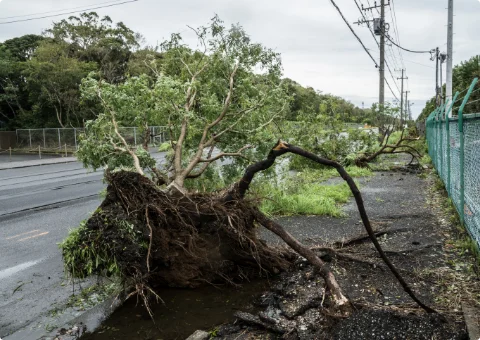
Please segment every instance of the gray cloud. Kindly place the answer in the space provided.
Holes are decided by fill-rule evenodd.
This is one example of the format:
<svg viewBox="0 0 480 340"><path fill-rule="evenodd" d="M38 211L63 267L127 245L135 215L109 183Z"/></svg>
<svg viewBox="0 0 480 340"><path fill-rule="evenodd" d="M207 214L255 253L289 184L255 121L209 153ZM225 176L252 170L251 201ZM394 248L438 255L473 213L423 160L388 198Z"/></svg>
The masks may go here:
<svg viewBox="0 0 480 340"><path fill-rule="evenodd" d="M122 21L134 30L143 34L149 44L154 45L166 38L173 32L183 32L187 42L194 42L186 25L197 26L204 24L216 13L228 23L240 23L255 40L282 53L285 75L304 85L308 85L325 92L345 97L356 104L369 106L376 101L378 94L378 71L329 1L311 0L299 0L295 2L284 0L234 0L185 0L169 1L141 0L133 3L96 11L101 15L110 15L114 21ZM438 46L444 51L446 47L447 0L394 0L401 45L411 49L427 50ZM455 44L454 63L458 63L480 52L477 34L480 30L480 0L455 0ZM418 115L425 103L434 93L434 63L429 60L429 55L414 54L402 52L404 63L407 69L409 97L415 104L412 108L414 116ZM3 0L0 4L0 17L20 15L104 2L100 0L83 1L13 0ZM4 25L0 25L0 40L31 33L40 33L62 17ZM352 0L335 0L348 20L353 23L361 16ZM354 25L354 29L378 61L378 48L367 28ZM390 66L396 78L400 74L393 69L402 65L397 51L394 47L396 62L389 56ZM391 23L391 9L387 9L386 21ZM388 80L398 96L398 91L389 75ZM386 96L388 100L394 98L387 89ZM392 55L392 50L388 48L388 54ZM368 1L361 0L366 6ZM393 24L390 31L393 36Z"/></svg>

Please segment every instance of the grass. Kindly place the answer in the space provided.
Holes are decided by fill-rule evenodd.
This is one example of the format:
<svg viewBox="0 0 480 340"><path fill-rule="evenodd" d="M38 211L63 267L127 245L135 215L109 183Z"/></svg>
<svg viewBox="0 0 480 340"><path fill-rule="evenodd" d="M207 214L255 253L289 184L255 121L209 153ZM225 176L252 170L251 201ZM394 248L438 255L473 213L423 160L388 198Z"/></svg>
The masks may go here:
<svg viewBox="0 0 480 340"><path fill-rule="evenodd" d="M459 256L472 255L475 263L475 271L480 274L480 250L475 241L470 236L465 226L461 224L458 212L452 199L449 197L443 182L435 171L433 187L435 191L439 192L442 198L441 204L444 212L450 223L455 227L456 231L455 239L452 241L452 245L456 250L456 251Z"/></svg>
<svg viewBox="0 0 480 340"><path fill-rule="evenodd" d="M344 215L341 205L347 202L352 195L348 185L344 182L337 184L326 184L321 182L334 177L338 176L336 169L308 169L297 174L295 177L286 179L279 184L267 179L260 179L256 184L251 195L262 198L260 207L263 212L269 215L278 215L282 216L295 215L321 215L335 217L340 217ZM351 166L346 169L352 177L363 177L372 175L371 171L367 169Z"/></svg>
<svg viewBox="0 0 480 340"><path fill-rule="evenodd" d="M325 215L335 217L341 217L343 213L339 204L346 203L351 195L350 189L343 183L338 185L322 185L318 184L308 185L304 185L285 191L280 188L265 184L261 186L260 191L264 195L260 195L264 198L261 204L261 210L268 215Z"/></svg>

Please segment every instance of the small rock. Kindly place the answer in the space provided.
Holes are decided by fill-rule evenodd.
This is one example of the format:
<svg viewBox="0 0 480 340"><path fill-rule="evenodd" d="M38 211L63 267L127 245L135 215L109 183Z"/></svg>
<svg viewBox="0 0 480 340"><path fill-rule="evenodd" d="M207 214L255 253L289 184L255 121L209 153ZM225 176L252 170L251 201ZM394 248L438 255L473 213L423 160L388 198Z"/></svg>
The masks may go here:
<svg viewBox="0 0 480 340"><path fill-rule="evenodd" d="M209 339L210 336L209 333L206 332L201 330L198 330L196 331L185 340L205 340Z"/></svg>

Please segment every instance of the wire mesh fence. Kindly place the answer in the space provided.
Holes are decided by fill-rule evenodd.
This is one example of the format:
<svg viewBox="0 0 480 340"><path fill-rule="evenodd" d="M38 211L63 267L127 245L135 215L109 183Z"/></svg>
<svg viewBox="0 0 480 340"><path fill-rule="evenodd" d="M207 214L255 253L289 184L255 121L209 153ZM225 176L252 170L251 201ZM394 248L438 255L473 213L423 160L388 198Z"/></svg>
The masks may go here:
<svg viewBox="0 0 480 340"><path fill-rule="evenodd" d="M78 150L79 142L81 135L86 131L82 128L47 128L43 129L20 129L16 130L16 137L17 141L16 146L17 149L22 149L27 151L40 149L45 151L66 150L70 152ZM120 127L119 131L128 143L133 146L144 144L146 134L138 128L134 127ZM149 145L159 145L167 140L167 128L164 126L149 126Z"/></svg>
<svg viewBox="0 0 480 340"><path fill-rule="evenodd" d="M441 106L431 113L426 122L426 135L430 157L452 200L459 214L461 223L465 225L472 238L480 248L480 177L477 172L480 166L480 113L464 114L464 110L469 102L469 98L478 79L474 78L469 90L461 102L460 106L456 107L450 103ZM458 96L458 92L452 100L453 104Z"/></svg>

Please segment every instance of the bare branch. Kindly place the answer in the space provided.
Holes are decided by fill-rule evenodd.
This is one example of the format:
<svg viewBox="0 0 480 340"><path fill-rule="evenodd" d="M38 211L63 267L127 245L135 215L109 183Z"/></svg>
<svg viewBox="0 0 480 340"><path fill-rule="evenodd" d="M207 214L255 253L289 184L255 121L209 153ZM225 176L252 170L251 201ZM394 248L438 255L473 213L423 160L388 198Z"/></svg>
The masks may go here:
<svg viewBox="0 0 480 340"><path fill-rule="evenodd" d="M183 171L178 167L176 165L176 170L178 173L176 177L176 181L178 185L183 185L183 180L186 178L199 162L200 158L201 159L204 148L210 146L205 143L207 135L211 128L215 126L223 120L229 108L232 99L233 93L234 79L240 63L236 63L232 72L230 75L229 88L222 112L213 122L207 125L204 129L197 151L188 165ZM179 153L178 157L181 157L181 147L177 143L176 149L177 151L175 156L177 157L177 153ZM184 141L184 133L182 139L179 138L179 143ZM190 87L187 93L187 100L189 97L190 93ZM176 160L180 166L181 162ZM183 123L182 128L183 130ZM182 132L181 135L182 138Z"/></svg>
<svg viewBox="0 0 480 340"><path fill-rule="evenodd" d="M194 75L191 71L188 65L183 59L184 58L180 58L180 60L186 68L189 74L193 79Z"/></svg>
<svg viewBox="0 0 480 340"><path fill-rule="evenodd" d="M115 118L115 112L111 109L108 106L108 105L103 98L100 92L100 91L97 92L98 96L102 102L105 108L107 108L110 112L112 124L113 124L115 133L120 140L124 146L123 152L124 151L125 151L129 153L133 159L135 168L140 175L144 175L144 173L140 165L140 162L138 157L134 152L129 146L125 139L123 137L119 132L118 127L118 125ZM116 147L115 144L114 147Z"/></svg>
<svg viewBox="0 0 480 340"><path fill-rule="evenodd" d="M202 165L202 167L194 174L191 173L185 177L191 179L200 177L205 171L208 167L210 163L207 162ZM212 155L215 145L212 145L208 153L207 158L210 158Z"/></svg>
<svg viewBox="0 0 480 340"><path fill-rule="evenodd" d="M238 150L237 152L233 153L225 153L223 152L213 157L205 159L199 159L199 163L207 162L210 163L215 161L221 158L226 157L245 157L240 153L247 149L253 147L250 145L245 145L245 146Z"/></svg>

